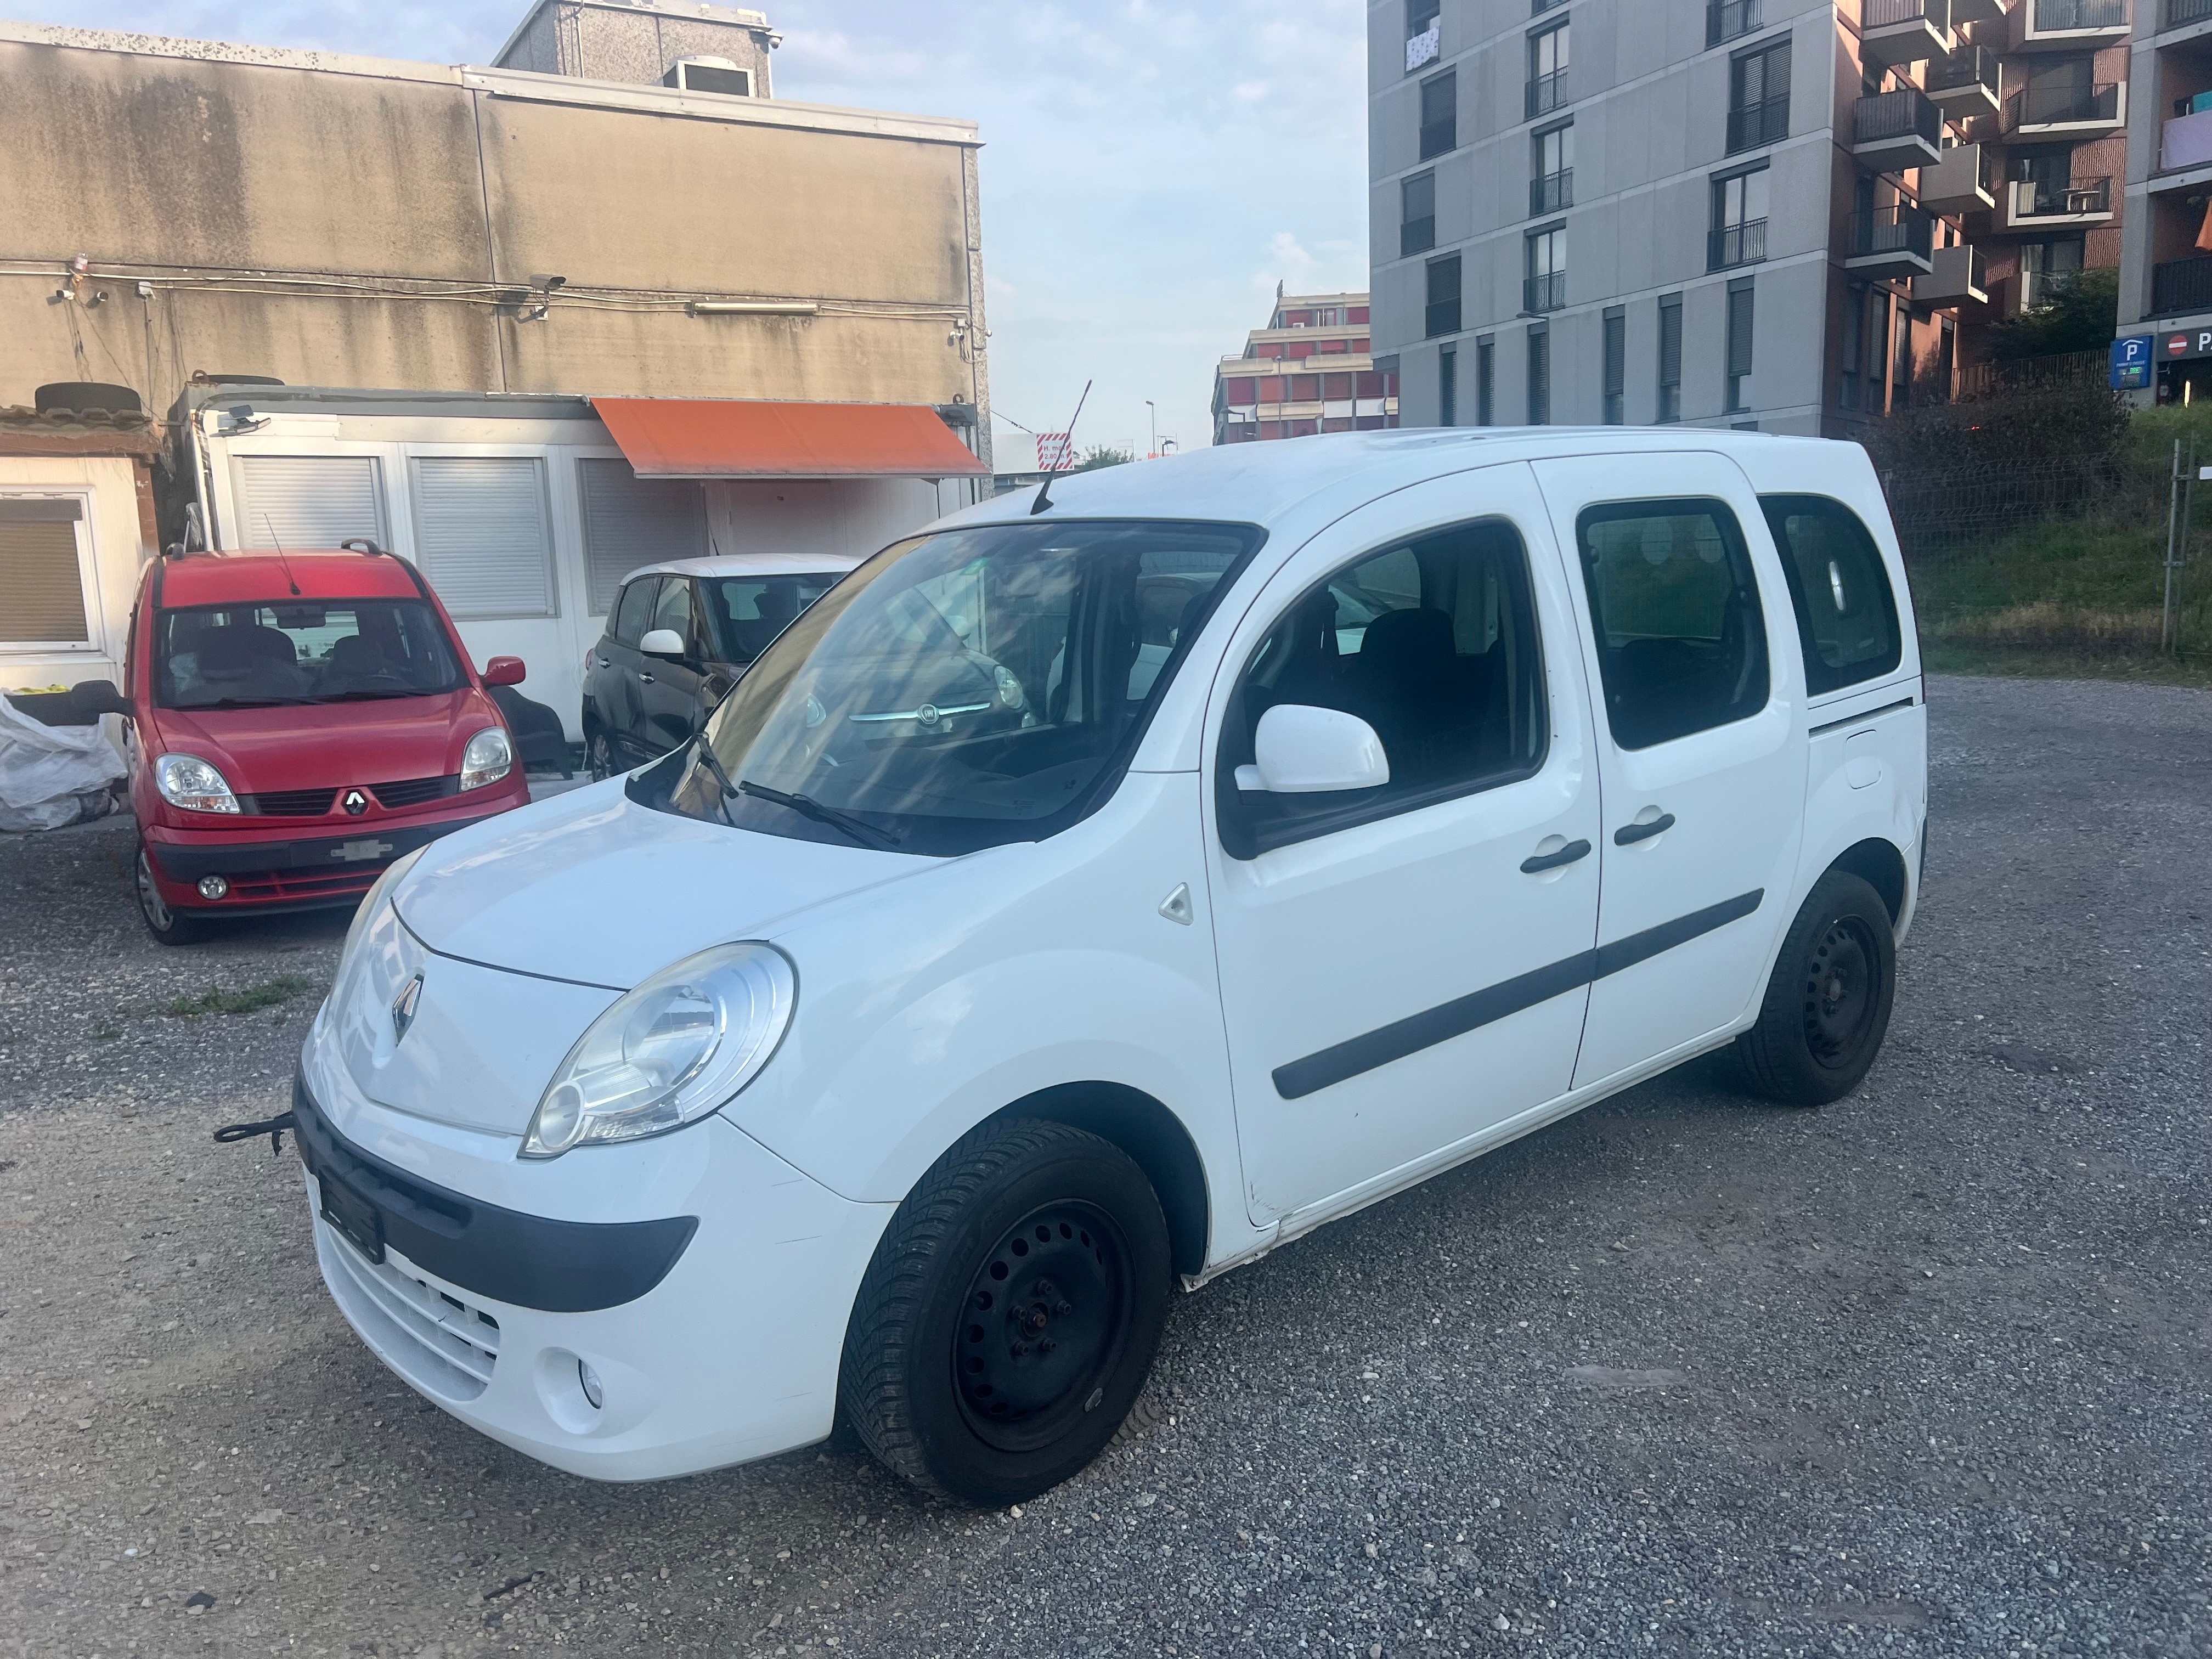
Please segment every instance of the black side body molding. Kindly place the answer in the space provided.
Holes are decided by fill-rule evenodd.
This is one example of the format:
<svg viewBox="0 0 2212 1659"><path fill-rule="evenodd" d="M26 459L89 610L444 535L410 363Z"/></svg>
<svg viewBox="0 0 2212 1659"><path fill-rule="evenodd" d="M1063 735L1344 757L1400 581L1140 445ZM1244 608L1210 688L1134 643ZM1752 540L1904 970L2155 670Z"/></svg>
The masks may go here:
<svg viewBox="0 0 2212 1659"><path fill-rule="evenodd" d="M542 1218L496 1206L423 1181L355 1146L335 1131L295 1073L292 1110L297 1151L312 1175L341 1182L355 1198L378 1212L386 1241L410 1261L442 1279L494 1301L549 1312L589 1312L621 1305L648 1293L671 1272L695 1235L699 1218L689 1216L629 1223L580 1223Z"/></svg>
<svg viewBox="0 0 2212 1659"><path fill-rule="evenodd" d="M1490 1024L1624 969L1755 912L1763 900L1763 889L1754 890L1607 945L1601 945L1397 1021L1276 1068L1271 1077L1281 1098L1297 1099Z"/></svg>

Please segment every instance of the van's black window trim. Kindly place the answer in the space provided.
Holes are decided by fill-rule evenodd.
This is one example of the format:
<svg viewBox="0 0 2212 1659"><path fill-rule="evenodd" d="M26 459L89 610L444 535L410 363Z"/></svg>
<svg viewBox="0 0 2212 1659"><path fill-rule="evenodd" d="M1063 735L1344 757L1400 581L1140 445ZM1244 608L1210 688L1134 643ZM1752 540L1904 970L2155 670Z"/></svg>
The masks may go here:
<svg viewBox="0 0 2212 1659"><path fill-rule="evenodd" d="M1846 503L1832 496L1804 492L1778 493L1758 497L1779 556L1797 628L1809 696L1820 696L1895 674L1902 662L1902 622L1889 565L1863 516ZM1861 534L1880 574L1880 600L1892 647L1887 659L1838 669L1821 659L1813 630L1808 600L1784 522L1793 511L1837 512Z"/></svg>
<svg viewBox="0 0 2212 1659"><path fill-rule="evenodd" d="M1265 853L1525 781L1541 773L1548 757L1552 728L1551 691L1543 640L1542 617L1527 538L1509 514L1492 514L1384 540L1340 561L1276 611L1267 630L1352 568L1395 547L1487 526L1500 526L1513 535L1520 549L1524 594L1528 605L1534 678L1542 703L1536 714L1540 744L1531 762L1510 769L1387 799L1381 791L1360 791L1334 811L1319 811L1294 823L1255 825L1235 782L1236 766L1250 759L1244 714L1244 682L1251 672L1258 644L1237 669L1220 732L1214 772L1218 836L1224 852L1240 861L1249 861Z"/></svg>

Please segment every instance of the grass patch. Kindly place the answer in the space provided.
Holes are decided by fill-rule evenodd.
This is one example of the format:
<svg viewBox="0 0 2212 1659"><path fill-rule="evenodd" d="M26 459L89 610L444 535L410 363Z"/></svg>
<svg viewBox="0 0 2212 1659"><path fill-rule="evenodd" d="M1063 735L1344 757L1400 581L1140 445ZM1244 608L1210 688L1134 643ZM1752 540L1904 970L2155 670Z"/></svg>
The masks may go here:
<svg viewBox="0 0 2212 1659"><path fill-rule="evenodd" d="M234 1015L250 1013L282 1004L312 989L312 981L301 976L283 975L234 990L210 990L192 997L178 997L160 1010L167 1017L179 1018L213 1014Z"/></svg>

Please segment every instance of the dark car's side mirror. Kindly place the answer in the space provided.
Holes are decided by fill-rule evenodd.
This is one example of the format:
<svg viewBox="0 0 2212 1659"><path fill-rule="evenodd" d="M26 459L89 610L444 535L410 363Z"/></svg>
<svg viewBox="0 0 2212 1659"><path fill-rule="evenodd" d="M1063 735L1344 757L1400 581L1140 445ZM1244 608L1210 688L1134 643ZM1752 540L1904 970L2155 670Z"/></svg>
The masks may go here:
<svg viewBox="0 0 2212 1659"><path fill-rule="evenodd" d="M526 665L522 659L510 655L500 655L489 659L483 672L483 681L488 686L512 686L523 683L526 676Z"/></svg>
<svg viewBox="0 0 2212 1659"><path fill-rule="evenodd" d="M78 713L93 716L112 713L127 720L133 716L132 705L111 680L90 680L76 683L70 690L70 702Z"/></svg>
<svg viewBox="0 0 2212 1659"><path fill-rule="evenodd" d="M638 648L645 655L676 660L682 660L687 655L684 638L675 629L656 628L647 631L640 640Z"/></svg>

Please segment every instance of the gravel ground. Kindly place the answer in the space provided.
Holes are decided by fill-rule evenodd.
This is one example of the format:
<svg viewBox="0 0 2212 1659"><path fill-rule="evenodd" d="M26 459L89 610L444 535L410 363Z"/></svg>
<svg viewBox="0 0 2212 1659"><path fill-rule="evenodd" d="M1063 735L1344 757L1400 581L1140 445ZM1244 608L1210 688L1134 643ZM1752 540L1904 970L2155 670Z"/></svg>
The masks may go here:
<svg viewBox="0 0 2212 1659"><path fill-rule="evenodd" d="M138 930L125 889L129 835L100 829L0 844L0 1654L2212 1654L2212 1163L2207 1138L2212 699L2188 691L2073 682L1936 682L1931 878L1885 1056L1857 1096L1818 1113L1761 1109L1729 1094L1711 1065L1687 1067L1177 1299L1142 1419L1098 1466L1018 1513L964 1513L924 1504L845 1444L653 1487L599 1487L530 1463L423 1405L367 1356L320 1290L295 1162L209 1144L211 1125L281 1109L289 1065L343 937L340 920L276 921L200 951L162 951ZM255 1012L172 1015L176 999L307 985Z"/></svg>

